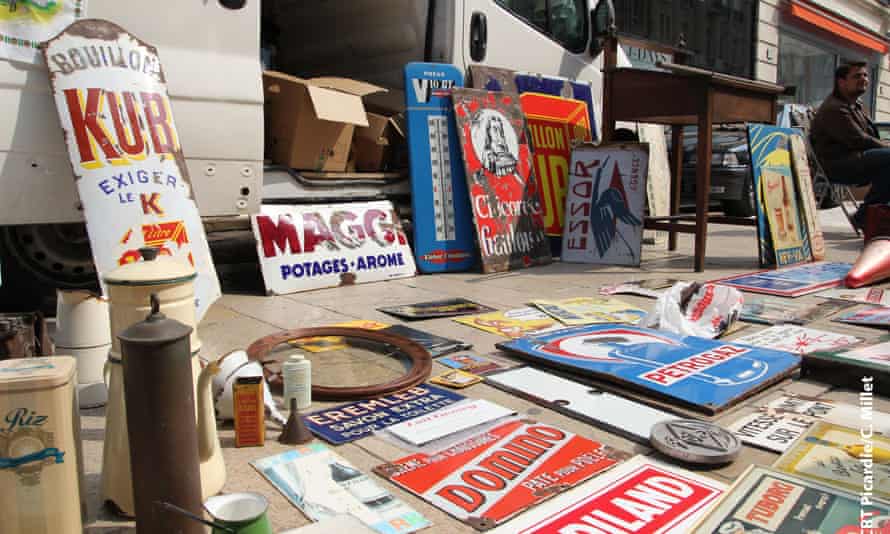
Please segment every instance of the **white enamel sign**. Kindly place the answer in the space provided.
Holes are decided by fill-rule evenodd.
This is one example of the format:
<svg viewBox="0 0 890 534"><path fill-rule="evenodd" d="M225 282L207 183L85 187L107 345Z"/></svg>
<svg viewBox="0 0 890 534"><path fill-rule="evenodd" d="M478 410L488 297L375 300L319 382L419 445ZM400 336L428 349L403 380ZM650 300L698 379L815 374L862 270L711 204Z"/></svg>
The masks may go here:
<svg viewBox="0 0 890 534"><path fill-rule="evenodd" d="M639 266L642 244L643 220L646 192L646 181L648 169L648 144L628 144L599 146L583 145L572 150L571 171L565 209L566 224L563 235L562 260L568 262Z"/></svg>
<svg viewBox="0 0 890 534"><path fill-rule="evenodd" d="M806 433L807 429L815 422L814 418L803 416L770 414L765 412L757 412L744 417L730 425L728 429L736 434L744 443L780 453L785 451L797 438Z"/></svg>
<svg viewBox="0 0 890 534"><path fill-rule="evenodd" d="M511 415L513 411L491 402L482 399L464 401L436 411L428 415L409 420L389 427L387 431L406 442L419 446L450 435Z"/></svg>
<svg viewBox="0 0 890 534"><path fill-rule="evenodd" d="M167 92L165 77L155 48L108 21L86 19L76 22L46 44L43 51L49 69L52 87L85 217L94 259L100 278L119 265L140 260L139 247L159 247L161 252L193 266L198 274L195 284L196 316L199 320L221 292L185 163Z"/></svg>
<svg viewBox="0 0 890 534"><path fill-rule="evenodd" d="M262 272L267 292L271 294L284 294L315 289L409 277L416 274L414 259L392 203L387 200L350 204L293 206L275 205L263 205L260 214L251 217Z"/></svg>

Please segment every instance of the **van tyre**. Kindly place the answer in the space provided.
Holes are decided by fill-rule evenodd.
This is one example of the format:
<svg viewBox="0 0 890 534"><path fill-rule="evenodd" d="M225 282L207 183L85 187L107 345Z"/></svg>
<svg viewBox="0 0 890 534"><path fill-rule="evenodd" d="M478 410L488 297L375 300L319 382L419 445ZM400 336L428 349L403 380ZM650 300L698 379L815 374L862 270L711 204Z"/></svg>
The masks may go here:
<svg viewBox="0 0 890 534"><path fill-rule="evenodd" d="M742 191L739 199L727 200L720 201L725 215L736 217L751 217L756 215L756 202L751 177L745 179L742 187Z"/></svg>

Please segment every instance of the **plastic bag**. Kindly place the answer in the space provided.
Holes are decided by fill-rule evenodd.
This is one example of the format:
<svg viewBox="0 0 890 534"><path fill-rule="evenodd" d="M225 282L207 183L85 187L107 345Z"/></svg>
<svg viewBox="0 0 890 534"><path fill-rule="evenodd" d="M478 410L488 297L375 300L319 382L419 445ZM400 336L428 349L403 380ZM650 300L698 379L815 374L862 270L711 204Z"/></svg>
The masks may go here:
<svg viewBox="0 0 890 534"><path fill-rule="evenodd" d="M641 322L644 326L682 335L690 335L707 338L715 338L720 336L738 319L743 303L743 296L736 288L713 284L702 284L695 282L680 282L673 286L659 297L652 312L647 315Z"/></svg>

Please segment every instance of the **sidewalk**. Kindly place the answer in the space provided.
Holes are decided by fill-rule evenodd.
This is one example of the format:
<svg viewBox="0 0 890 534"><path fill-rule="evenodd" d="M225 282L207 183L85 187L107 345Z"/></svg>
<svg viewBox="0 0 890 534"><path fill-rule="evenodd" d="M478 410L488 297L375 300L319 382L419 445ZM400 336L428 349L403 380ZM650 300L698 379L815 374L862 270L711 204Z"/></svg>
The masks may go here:
<svg viewBox="0 0 890 534"><path fill-rule="evenodd" d="M249 282L250 275L223 276L225 295L211 308L199 327L203 358L215 358L232 350L247 347L253 340L278 330L325 325L357 319L368 319L396 325L399 321L374 309L383 305L404 304L450 297L464 297L501 310L519 307L536 298L556 299L577 296L595 296L600 285L634 279L669 277L702 281L757 270L757 242L754 227L710 225L705 273L692 272L692 236L681 236L677 254L645 247L640 269L556 263L548 266L497 275L474 273L424 275L408 279L272 297L262 296L255 280ZM236 449L230 423L219 428L228 472L226 492L255 491L270 499L270 518L277 532L309 523L302 513L291 505L247 463L252 460L276 454L286 449L275 441L280 430L268 424L266 447ZM120 520L98 503L104 422L103 409L82 411L83 438L89 518L86 532L129 532L133 523ZM483 383L459 391L468 397L488 399L540 420L636 454L654 454L652 449L499 391ZM856 394L827 384L794 379L778 385L720 415L715 422L727 424L787 391L807 395L827 394L827 398L856 403ZM337 452L368 474L378 464L405 456L406 452L376 437L369 437L336 448ZM413 328L473 343L472 353L483 355L491 353L502 338L443 318L409 323ZM854 262L863 243L834 210L824 213L828 260ZM424 532L476 532L471 528L377 477L379 483L426 516L435 525ZM745 446L741 457L729 466L703 473L729 483L750 464L771 464L778 455ZM816 328L847 333L873 341L884 331L835 323L825 319L810 324ZM620 299L649 310L655 300L620 294ZM377 363L356 362L355 376L367 375ZM890 413L890 399L877 397L874 409ZM327 378L315 357L313 363L315 380ZM746 335L765 327L749 324L738 335ZM435 362L432 374L443 372L447 368ZM796 300L803 301L819 300L811 294ZM313 411L328 404L313 402ZM501 352L494 358L509 361ZM393 368L376 372L395 373Z"/></svg>

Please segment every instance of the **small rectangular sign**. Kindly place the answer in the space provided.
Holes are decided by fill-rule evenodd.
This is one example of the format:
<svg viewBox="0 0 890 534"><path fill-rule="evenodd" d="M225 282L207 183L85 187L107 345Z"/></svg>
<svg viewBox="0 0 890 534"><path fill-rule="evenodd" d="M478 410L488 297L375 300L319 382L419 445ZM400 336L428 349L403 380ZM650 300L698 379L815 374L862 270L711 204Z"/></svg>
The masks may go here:
<svg viewBox="0 0 890 534"><path fill-rule="evenodd" d="M783 452L815 422L814 418L803 416L772 414L765 412L756 412L741 418L730 425L728 429L736 434L744 443L775 452Z"/></svg>
<svg viewBox="0 0 890 534"><path fill-rule="evenodd" d="M865 307L861 307L855 310L846 312L832 320L839 322L869 326L874 326L885 327L890 326L890 307L886 307L881 305L872 305Z"/></svg>
<svg viewBox="0 0 890 534"><path fill-rule="evenodd" d="M596 478L539 506L492 532L494 534L609 533L660 534L688 532L689 528L714 505L727 488L724 484L702 475L656 462L643 456L636 456Z"/></svg>
<svg viewBox="0 0 890 534"><path fill-rule="evenodd" d="M435 386L424 384L404 391L369 400L355 402L313 412L303 417L307 427L315 434L333 444L347 443L366 436L377 430L405 421L428 414L464 399L463 396Z"/></svg>
<svg viewBox="0 0 890 534"><path fill-rule="evenodd" d="M863 340L856 337L792 325L779 325L764 329L749 335L734 339L732 343L743 344L802 355L817 351L833 350L857 344Z"/></svg>
<svg viewBox="0 0 890 534"><path fill-rule="evenodd" d="M398 317L405 320L416 320L484 313L495 311L494 309L474 302L464 298L451 298L440 300L376 308L381 312Z"/></svg>
<svg viewBox="0 0 890 534"><path fill-rule="evenodd" d="M646 315L646 311L616 299L585 297L577 297L561 300L533 300L531 304L566 325L570 326L605 323L621 323L636 324Z"/></svg>
<svg viewBox="0 0 890 534"><path fill-rule="evenodd" d="M410 277L416 274L414 259L394 207L388 200L374 202L300 206L263 205L260 214L250 216L257 243L259 260L266 289L269 294L284 294L316 289Z"/></svg>
<svg viewBox="0 0 890 534"><path fill-rule="evenodd" d="M453 319L453 321L470 326L491 333L512 339L558 329L564 327L559 322L536 308L528 307L514 309Z"/></svg>
<svg viewBox="0 0 890 534"><path fill-rule="evenodd" d="M419 453L376 467L375 472L478 530L486 530L503 522L519 512L608 469L629 456L608 446L546 424L512 420L432 455Z"/></svg>
<svg viewBox="0 0 890 534"><path fill-rule="evenodd" d="M847 263L815 262L807 264L784 268L737 275L711 281L715 283L732 286L743 291L789 297L796 297L842 285L844 280L852 265Z"/></svg>
<svg viewBox="0 0 890 534"><path fill-rule="evenodd" d="M395 436L413 445L420 446L435 440L511 415L513 411L491 402L481 399L461 402L438 410L433 413L390 426L387 430Z"/></svg>

